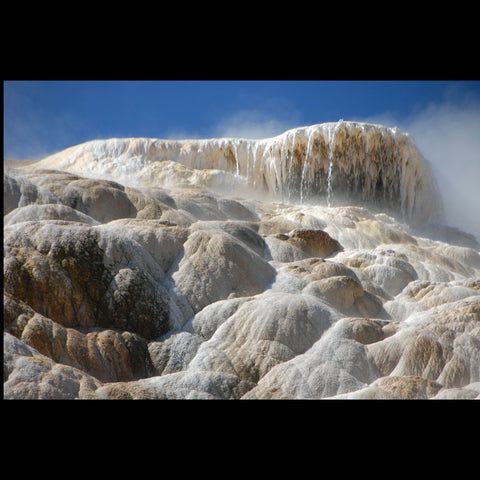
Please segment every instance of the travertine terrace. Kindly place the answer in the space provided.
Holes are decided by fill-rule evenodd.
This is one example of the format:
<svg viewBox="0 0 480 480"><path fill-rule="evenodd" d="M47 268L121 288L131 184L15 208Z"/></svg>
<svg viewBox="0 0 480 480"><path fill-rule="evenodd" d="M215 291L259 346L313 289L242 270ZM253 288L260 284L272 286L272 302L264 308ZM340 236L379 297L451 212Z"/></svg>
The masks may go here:
<svg viewBox="0 0 480 480"><path fill-rule="evenodd" d="M480 248L477 238L444 224L442 200L432 168L406 133L379 125L341 121L292 129L276 137L261 140L235 139L170 140L139 138L94 140L27 164L9 161L4 173L4 399L478 399L480 395Z"/></svg>

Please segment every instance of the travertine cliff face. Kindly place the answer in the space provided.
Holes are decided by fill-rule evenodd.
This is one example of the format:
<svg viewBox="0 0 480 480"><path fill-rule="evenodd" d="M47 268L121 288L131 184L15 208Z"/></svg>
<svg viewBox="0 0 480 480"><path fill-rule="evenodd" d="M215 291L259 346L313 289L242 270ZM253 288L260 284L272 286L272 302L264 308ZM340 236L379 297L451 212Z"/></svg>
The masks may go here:
<svg viewBox="0 0 480 480"><path fill-rule="evenodd" d="M408 222L418 224L440 219L442 214L441 201L430 167L409 137L397 129L364 123L340 121L290 130L274 138L262 140L232 139L233 138L177 141L141 138L97 140L67 149L42 161L42 166L65 169L73 173L102 177L109 176L120 181L178 185L182 181L239 191L247 185L257 192L267 193L270 198L293 202L323 202L330 206L353 202L389 210L398 214Z"/></svg>
<svg viewBox="0 0 480 480"><path fill-rule="evenodd" d="M405 134L385 127L345 122L294 129L275 138L263 140L222 139L179 141L144 139L116 139L88 142L29 165L6 168L4 178L4 398L125 399L321 399L326 398L399 399L480 398L480 246L472 235L441 225L441 201L428 163Z"/></svg>

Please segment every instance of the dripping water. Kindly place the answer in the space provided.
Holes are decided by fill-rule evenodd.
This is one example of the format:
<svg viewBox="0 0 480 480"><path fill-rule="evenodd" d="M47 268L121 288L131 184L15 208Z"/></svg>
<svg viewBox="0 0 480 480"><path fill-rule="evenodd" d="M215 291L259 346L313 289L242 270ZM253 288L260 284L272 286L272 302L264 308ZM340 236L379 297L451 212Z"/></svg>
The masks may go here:
<svg viewBox="0 0 480 480"><path fill-rule="evenodd" d="M309 131L307 147L303 165L301 177L300 190L300 200L302 204L304 200L304 188L306 188L305 181L306 183L306 171L307 165L309 161L311 152L312 137L314 136L312 134L311 129Z"/></svg>
<svg viewBox="0 0 480 480"><path fill-rule="evenodd" d="M293 186L292 178L293 174L293 169L295 150L295 145L296 131L294 131L292 143L291 148L291 153L289 166L288 171L288 176L289 184L288 188L289 200L292 200L292 196L294 197L296 196L296 192L292 192Z"/></svg>
<svg viewBox="0 0 480 480"><path fill-rule="evenodd" d="M327 206L329 207L333 206L331 204L331 199L333 194L332 187L332 170L333 164L332 155L329 155L330 159L329 160L329 165L327 179Z"/></svg>
<svg viewBox="0 0 480 480"><path fill-rule="evenodd" d="M334 153L335 140L338 130L343 123L343 119L340 119L335 125L334 129L328 129L329 150L328 157L329 162L327 178L327 206L330 207L332 206L333 193L332 176Z"/></svg>
<svg viewBox="0 0 480 480"><path fill-rule="evenodd" d="M238 177L240 173L239 168L240 164L238 156L238 146L237 142L233 142L235 159L236 159L236 176Z"/></svg>

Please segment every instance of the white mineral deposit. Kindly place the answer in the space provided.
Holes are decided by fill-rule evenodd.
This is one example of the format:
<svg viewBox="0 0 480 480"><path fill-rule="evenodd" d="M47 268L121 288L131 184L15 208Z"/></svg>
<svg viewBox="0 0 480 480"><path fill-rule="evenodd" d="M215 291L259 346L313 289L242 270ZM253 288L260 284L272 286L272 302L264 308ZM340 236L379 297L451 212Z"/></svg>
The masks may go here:
<svg viewBox="0 0 480 480"><path fill-rule="evenodd" d="M9 162L4 166L4 399L480 399L480 247L477 237L446 224L443 201L430 164L406 132L380 125L342 121L296 128L269 139L220 138L184 140L121 138L89 141L31 163Z"/></svg>

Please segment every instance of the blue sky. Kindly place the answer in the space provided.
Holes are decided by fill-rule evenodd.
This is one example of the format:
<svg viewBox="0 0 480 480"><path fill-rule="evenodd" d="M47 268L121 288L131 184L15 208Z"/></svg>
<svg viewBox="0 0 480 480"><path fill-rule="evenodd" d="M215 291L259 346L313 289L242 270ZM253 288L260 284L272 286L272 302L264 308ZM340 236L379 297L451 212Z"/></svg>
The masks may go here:
<svg viewBox="0 0 480 480"><path fill-rule="evenodd" d="M185 138L232 136L255 138L275 135L293 127L340 120L380 120L385 123L405 124L432 107L448 104L460 108L478 107L480 100L480 81L445 81L4 81L4 157L9 158L39 158L79 143L98 138L122 137Z"/></svg>

